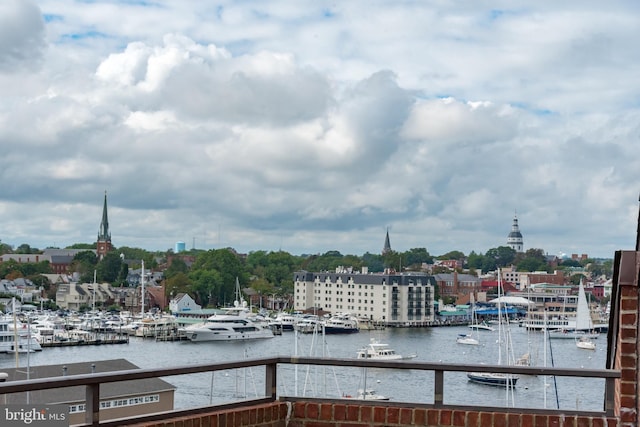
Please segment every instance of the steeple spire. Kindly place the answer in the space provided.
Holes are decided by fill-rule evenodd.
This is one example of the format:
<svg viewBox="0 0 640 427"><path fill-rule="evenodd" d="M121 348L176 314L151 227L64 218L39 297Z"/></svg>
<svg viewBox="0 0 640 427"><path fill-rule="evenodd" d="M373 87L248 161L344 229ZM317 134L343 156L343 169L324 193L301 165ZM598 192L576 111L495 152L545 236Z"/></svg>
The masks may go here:
<svg viewBox="0 0 640 427"><path fill-rule="evenodd" d="M96 253L99 260L102 260L107 253L113 249L111 242L111 237L109 229L108 217L107 212L107 193L105 189L103 209L102 218L98 235L96 247Z"/></svg>
<svg viewBox="0 0 640 427"><path fill-rule="evenodd" d="M384 245L382 252L383 255L389 253L391 250L389 235L388 229L387 227L386 234Z"/></svg>
<svg viewBox="0 0 640 427"><path fill-rule="evenodd" d="M103 208L102 219L98 236L98 241L105 241L110 240L111 237L109 231L109 227L107 211L107 193L105 189L104 201Z"/></svg>

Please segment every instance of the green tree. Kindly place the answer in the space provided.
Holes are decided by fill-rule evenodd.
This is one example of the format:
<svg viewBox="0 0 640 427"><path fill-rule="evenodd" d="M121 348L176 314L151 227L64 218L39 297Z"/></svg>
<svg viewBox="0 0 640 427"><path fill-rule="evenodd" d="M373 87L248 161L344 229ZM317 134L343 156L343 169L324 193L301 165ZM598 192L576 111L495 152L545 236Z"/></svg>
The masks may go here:
<svg viewBox="0 0 640 427"><path fill-rule="evenodd" d="M200 301L207 301L210 294L214 304L223 304L234 300L233 296L235 291L235 281L237 277L241 285L248 282L244 266L239 256L233 251L229 249L218 249L200 253L192 266L189 276L192 282L192 290L201 298Z"/></svg>
<svg viewBox="0 0 640 427"><path fill-rule="evenodd" d="M382 255L374 254L367 252L362 256L363 265L367 266L370 273L382 272L384 269L384 261Z"/></svg>
<svg viewBox="0 0 640 427"><path fill-rule="evenodd" d="M403 264L409 268L410 267L414 270L419 270L423 263L429 264L433 264L433 257L429 253L426 248L413 248L406 251L401 254Z"/></svg>
<svg viewBox="0 0 640 427"><path fill-rule="evenodd" d="M66 248L67 249L80 249L93 250L97 249L96 243L86 244L88 243L76 243Z"/></svg>
<svg viewBox="0 0 640 427"><path fill-rule="evenodd" d="M174 257L171 262L169 266L164 272L164 278L168 279L180 273L184 275L188 274L189 269L187 265L183 259L178 257Z"/></svg>
<svg viewBox="0 0 640 427"><path fill-rule="evenodd" d="M455 250L456 251L451 251L447 253L437 257L440 260L458 260L463 261L465 260L465 256L463 252Z"/></svg>
<svg viewBox="0 0 640 427"><path fill-rule="evenodd" d="M471 251L467 258L467 266L472 269L482 269L483 267L484 259L484 255L478 254L474 251Z"/></svg>
<svg viewBox="0 0 640 427"><path fill-rule="evenodd" d="M190 290L191 285L191 281L186 273L182 272L178 272L165 280L165 292L167 297L175 296L180 293L184 293L188 294Z"/></svg>
<svg viewBox="0 0 640 427"><path fill-rule="evenodd" d="M96 267L97 273L97 280L103 282L116 283L119 277L119 273L121 272L122 261L119 255L116 251L111 251L106 254L103 259L99 261Z"/></svg>
<svg viewBox="0 0 640 427"><path fill-rule="evenodd" d="M517 252L510 247L506 246L498 246L500 247L489 249L485 254L485 258L491 258L494 262L487 262L490 264L495 264L494 267L488 270L483 267L483 270L486 271L494 270L498 267L505 267L511 265L514 261L516 257Z"/></svg>
<svg viewBox="0 0 640 427"><path fill-rule="evenodd" d="M34 254L42 252L37 248L32 248L29 244L25 243L23 243L16 248L15 253L18 254Z"/></svg>

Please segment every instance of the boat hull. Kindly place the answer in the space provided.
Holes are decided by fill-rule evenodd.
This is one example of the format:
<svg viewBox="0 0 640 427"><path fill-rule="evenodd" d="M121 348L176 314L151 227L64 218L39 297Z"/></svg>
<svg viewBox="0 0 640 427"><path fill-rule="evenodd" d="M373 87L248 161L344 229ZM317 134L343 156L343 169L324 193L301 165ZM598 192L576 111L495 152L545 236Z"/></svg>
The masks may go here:
<svg viewBox="0 0 640 427"><path fill-rule="evenodd" d="M509 374L493 373L468 373L467 376L470 381L473 382L486 385L504 387L513 387L517 384L518 377Z"/></svg>

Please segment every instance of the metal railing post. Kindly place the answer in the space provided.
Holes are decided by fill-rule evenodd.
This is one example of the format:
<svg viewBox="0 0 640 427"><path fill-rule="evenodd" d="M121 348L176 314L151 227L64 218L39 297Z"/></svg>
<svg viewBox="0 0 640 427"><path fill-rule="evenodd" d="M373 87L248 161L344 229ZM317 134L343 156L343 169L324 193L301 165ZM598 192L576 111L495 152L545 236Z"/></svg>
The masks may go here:
<svg viewBox="0 0 640 427"><path fill-rule="evenodd" d="M86 386L85 414L85 423L94 426L99 426L100 392L99 394L100 383L90 384Z"/></svg>
<svg viewBox="0 0 640 427"><path fill-rule="evenodd" d="M444 371L440 370L434 370L434 407L443 407L444 383Z"/></svg>
<svg viewBox="0 0 640 427"><path fill-rule="evenodd" d="M271 398L271 400L275 401L277 397L277 363L270 363L265 365L265 396Z"/></svg>

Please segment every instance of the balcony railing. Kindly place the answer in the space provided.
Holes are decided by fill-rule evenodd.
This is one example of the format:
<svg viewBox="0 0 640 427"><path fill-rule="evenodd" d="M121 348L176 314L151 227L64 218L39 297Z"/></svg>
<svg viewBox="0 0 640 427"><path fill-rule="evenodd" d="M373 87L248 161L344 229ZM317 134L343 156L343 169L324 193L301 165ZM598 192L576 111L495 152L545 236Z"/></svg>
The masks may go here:
<svg viewBox="0 0 640 427"><path fill-rule="evenodd" d="M478 372L509 373L517 375L541 375L563 377L598 378L605 380L603 409L599 411L560 410L480 406L485 411L497 410L509 412L554 413L614 416L614 380L620 378L620 372L615 370L595 370L560 368L501 366L470 364L429 363L410 361L374 361L368 360L306 357L273 357L265 358L247 359L233 362L191 365L170 368L148 369L140 369L18 381L0 383L0 394L18 393L49 389L82 386L86 386L86 414L84 426L121 426L122 420L100 421L100 384L163 377L264 366L264 396L253 399L243 399L231 403L176 410L127 419L128 423L157 421L173 417L191 415L224 409L244 407L280 400L294 401L311 397L287 396L278 390L279 371L283 366L296 365L391 369L425 371L433 371L433 403L428 404L392 401L388 402L357 400L358 404L370 404L396 406L419 406L448 409L477 409L479 406L467 406L456 404L445 404L444 399L445 384L444 377L445 372ZM335 401L341 398L317 399Z"/></svg>

